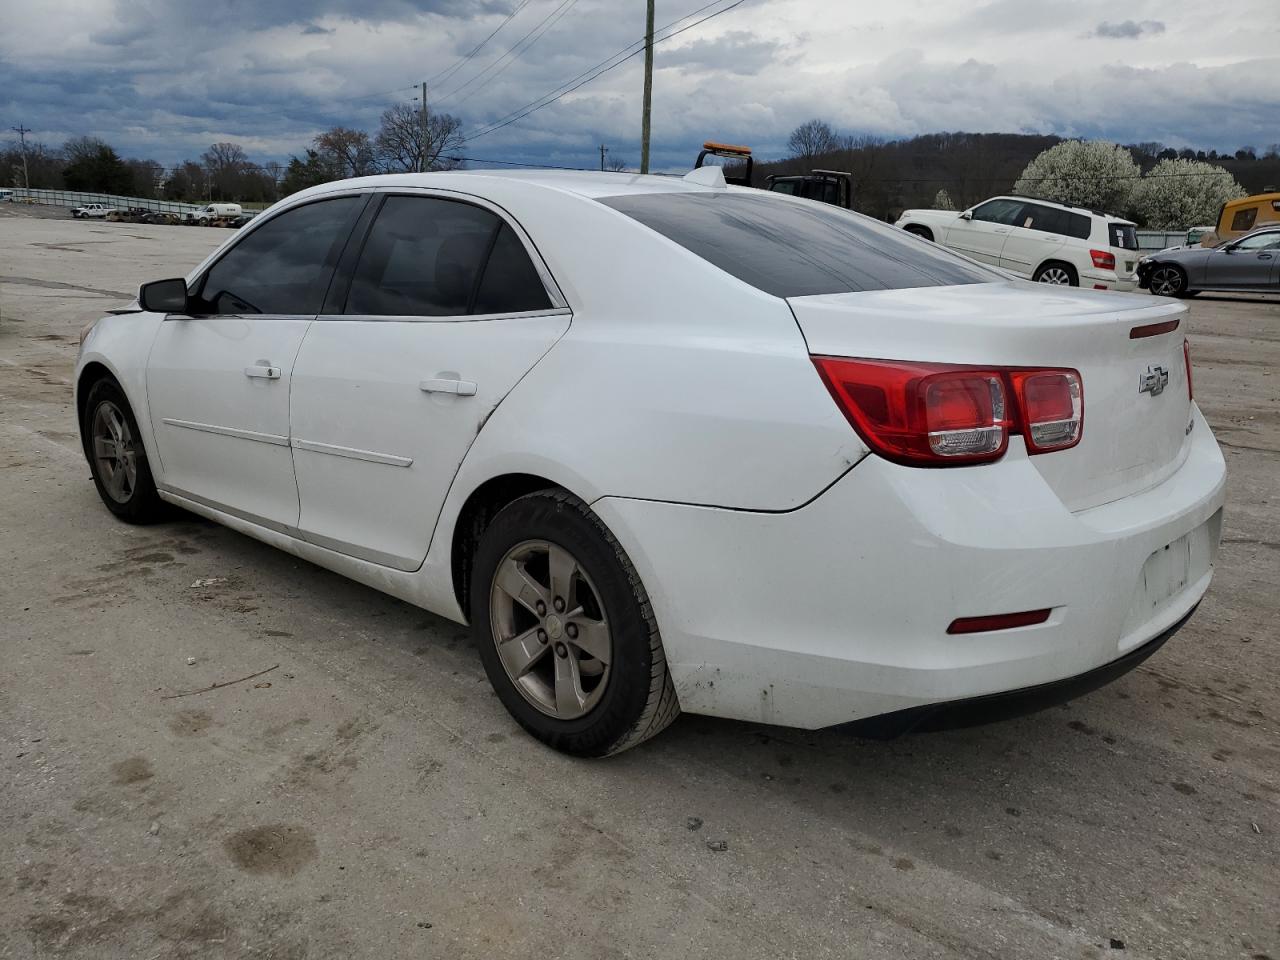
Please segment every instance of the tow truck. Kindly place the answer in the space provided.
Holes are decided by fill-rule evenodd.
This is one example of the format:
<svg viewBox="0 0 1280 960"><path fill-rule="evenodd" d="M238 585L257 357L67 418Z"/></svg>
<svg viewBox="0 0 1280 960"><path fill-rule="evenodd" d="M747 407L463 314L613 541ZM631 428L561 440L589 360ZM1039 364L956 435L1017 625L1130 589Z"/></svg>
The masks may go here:
<svg viewBox="0 0 1280 960"><path fill-rule="evenodd" d="M851 173L824 169L814 169L809 174L791 175L771 175L767 177L764 189L823 202L847 209L853 209L853 179ZM729 167L736 175L724 177L727 183L744 186L752 186L753 161L751 147L706 140L694 164L695 169L703 167L708 156L716 156L734 162L735 166Z"/></svg>

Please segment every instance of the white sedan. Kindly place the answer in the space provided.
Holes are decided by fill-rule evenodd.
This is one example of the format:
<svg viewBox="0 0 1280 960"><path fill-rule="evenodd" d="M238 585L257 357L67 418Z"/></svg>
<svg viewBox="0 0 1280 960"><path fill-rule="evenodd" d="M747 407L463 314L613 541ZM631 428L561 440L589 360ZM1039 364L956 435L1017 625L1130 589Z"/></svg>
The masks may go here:
<svg viewBox="0 0 1280 960"><path fill-rule="evenodd" d="M488 676L509 712L534 736L570 754L603 756L642 742L684 711L809 728L849 725L857 732L887 734L1008 713L1091 689L1151 655L1188 617L1207 589L1220 537L1225 462L1193 399L1181 304L1026 284L859 215L810 201L725 185L716 171L699 170L684 180L616 174L462 172L374 177L328 184L295 194L252 222L187 276L143 285L138 303L88 328L76 372L76 402L84 448L105 506L127 522L154 521L175 504L460 623L470 623Z"/></svg>

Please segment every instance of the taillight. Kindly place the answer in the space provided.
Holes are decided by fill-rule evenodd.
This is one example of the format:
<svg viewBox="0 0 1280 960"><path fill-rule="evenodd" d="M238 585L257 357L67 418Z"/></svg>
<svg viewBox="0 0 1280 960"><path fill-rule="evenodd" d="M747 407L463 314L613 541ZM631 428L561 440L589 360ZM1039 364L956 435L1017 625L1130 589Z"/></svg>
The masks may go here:
<svg viewBox="0 0 1280 960"><path fill-rule="evenodd" d="M1010 370L1008 375L1019 403L1019 420L1029 455L1068 448L1078 443L1082 433L1083 415L1082 387L1079 374L1073 370L1044 370L1040 371Z"/></svg>
<svg viewBox="0 0 1280 960"><path fill-rule="evenodd" d="M1188 396L1189 400L1194 400L1192 369L1189 339L1184 338L1183 349L1187 383Z"/></svg>
<svg viewBox="0 0 1280 960"><path fill-rule="evenodd" d="M1082 432L1083 404L1081 378L1075 370L1004 368L815 356L812 362L847 419L872 450L893 462L916 466L943 466L985 463L997 460L1006 452L1010 432L1021 432L1031 455L1065 449L1078 443Z"/></svg>
<svg viewBox="0 0 1280 960"><path fill-rule="evenodd" d="M1100 269L1114 270L1116 261L1114 256L1111 252L1093 249L1089 251L1094 266Z"/></svg>

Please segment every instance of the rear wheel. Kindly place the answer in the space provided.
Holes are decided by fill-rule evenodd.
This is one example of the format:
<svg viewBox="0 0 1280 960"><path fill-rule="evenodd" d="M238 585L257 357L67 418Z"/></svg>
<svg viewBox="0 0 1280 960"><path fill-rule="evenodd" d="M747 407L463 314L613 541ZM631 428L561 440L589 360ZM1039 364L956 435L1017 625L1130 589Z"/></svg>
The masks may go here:
<svg viewBox="0 0 1280 960"><path fill-rule="evenodd" d="M1149 287L1152 293L1159 296L1174 297L1184 297L1190 295L1186 288L1187 280L1185 272L1178 266L1171 264L1157 264L1152 270L1149 283Z"/></svg>
<svg viewBox="0 0 1280 960"><path fill-rule="evenodd" d="M1069 264L1056 261L1049 261L1039 267L1035 272L1032 279L1036 282L1054 285L1060 285L1079 286L1079 279L1076 270Z"/></svg>
<svg viewBox="0 0 1280 960"><path fill-rule="evenodd" d="M934 236L931 230L926 227L913 224L905 227L905 231L929 241L934 241Z"/></svg>
<svg viewBox="0 0 1280 960"><path fill-rule="evenodd" d="M585 503L565 492L548 490L526 495L501 510L480 537L472 579L471 616L474 634L487 675L505 707L527 732L560 751L580 756L598 757L620 752L662 731L679 711L652 608L639 577L618 542Z"/></svg>
<svg viewBox="0 0 1280 960"><path fill-rule="evenodd" d="M126 522L141 524L156 522L168 514L165 505L158 495L137 425L124 393L114 381L101 378L89 390L81 429L95 485L103 502L112 513Z"/></svg>

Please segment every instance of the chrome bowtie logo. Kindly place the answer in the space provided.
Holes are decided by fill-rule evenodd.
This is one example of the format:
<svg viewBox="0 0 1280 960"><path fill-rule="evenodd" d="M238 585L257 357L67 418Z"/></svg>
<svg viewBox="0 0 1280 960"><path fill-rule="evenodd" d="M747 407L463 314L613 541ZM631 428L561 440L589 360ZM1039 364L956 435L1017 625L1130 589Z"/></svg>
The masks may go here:
<svg viewBox="0 0 1280 960"><path fill-rule="evenodd" d="M1153 396L1157 396L1163 392L1169 381L1169 375L1168 368L1161 365L1149 365L1145 371L1139 374L1139 393L1149 393Z"/></svg>

